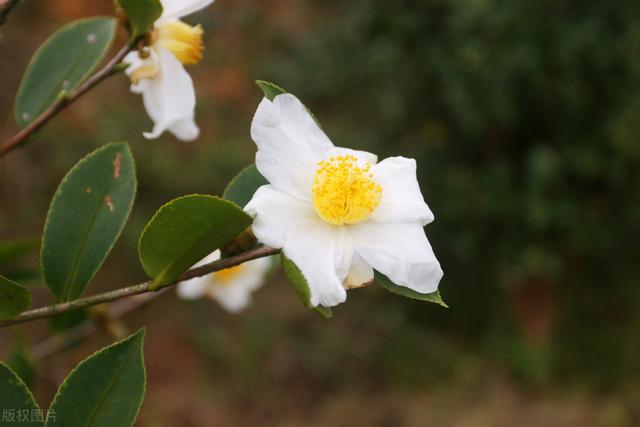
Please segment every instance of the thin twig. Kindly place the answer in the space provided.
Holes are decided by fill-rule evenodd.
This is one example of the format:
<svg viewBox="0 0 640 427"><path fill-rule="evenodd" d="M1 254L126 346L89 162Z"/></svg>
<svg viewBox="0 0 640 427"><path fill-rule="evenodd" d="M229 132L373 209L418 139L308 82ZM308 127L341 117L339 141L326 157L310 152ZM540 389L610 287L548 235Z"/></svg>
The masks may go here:
<svg viewBox="0 0 640 427"><path fill-rule="evenodd" d="M0 328L50 317L54 315L85 307L92 306L146 293L157 292L157 290L150 290L151 282L149 281L143 283L92 296L36 309L25 312L14 318L0 322ZM160 289L173 286L182 281L206 275L213 272L230 268L251 260L272 255L279 253L280 250L265 246L262 246L231 257L221 259L205 265L189 270L184 273L176 280L159 288Z"/></svg>
<svg viewBox="0 0 640 427"><path fill-rule="evenodd" d="M0 0L0 25L4 24L6 21L8 16L11 11L17 4L19 0Z"/></svg>
<svg viewBox="0 0 640 427"><path fill-rule="evenodd" d="M60 97L46 110L32 122L7 141L0 145L0 157L2 157L25 141L55 116L80 97L98 84L110 76L115 74L120 71L119 65L127 54L133 49L133 45L130 44L123 47L104 67L66 96Z"/></svg>

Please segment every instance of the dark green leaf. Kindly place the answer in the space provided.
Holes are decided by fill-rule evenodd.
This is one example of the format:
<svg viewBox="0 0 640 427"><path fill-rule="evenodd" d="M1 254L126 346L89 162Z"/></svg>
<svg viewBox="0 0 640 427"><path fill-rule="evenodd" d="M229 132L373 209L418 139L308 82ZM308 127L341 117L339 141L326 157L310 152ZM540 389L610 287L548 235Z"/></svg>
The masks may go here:
<svg viewBox="0 0 640 427"><path fill-rule="evenodd" d="M50 413L55 413L55 419L50 417L46 426L85 427L111 427L132 426L137 416L145 393L146 377L143 356L143 348L144 330L140 330L134 335L101 350L81 362L70 374L58 390L49 410Z"/></svg>
<svg viewBox="0 0 640 427"><path fill-rule="evenodd" d="M35 383L37 374L35 365L27 353L25 346L22 343L13 349L9 357L8 363L11 368L21 379L27 387L31 390Z"/></svg>
<svg viewBox="0 0 640 427"><path fill-rule="evenodd" d="M310 302L310 290L307 282L299 268L290 260L281 253L281 261L283 270L289 281L294 288L304 305L308 308L317 312L326 318L332 318L332 312L331 308L322 306L320 305L316 307L312 306Z"/></svg>
<svg viewBox="0 0 640 427"><path fill-rule="evenodd" d="M11 280L20 284L25 287L30 287L31 285L40 284L42 281L42 277L41 272L38 265L38 268L25 268L11 269L6 271L5 277Z"/></svg>
<svg viewBox="0 0 640 427"><path fill-rule="evenodd" d="M30 123L43 112L64 92L69 92L79 85L95 68L102 60L112 42L116 27L116 19L104 17L98 17L79 20L67 25L52 35L35 53L22 80L16 99L15 114L18 125L23 127Z"/></svg>
<svg viewBox="0 0 640 427"><path fill-rule="evenodd" d="M280 87L272 83L266 81L258 80L257 79L256 83L262 90L264 92L264 96L271 101L278 95L283 94L288 92Z"/></svg>
<svg viewBox="0 0 640 427"><path fill-rule="evenodd" d="M189 195L171 201L160 208L144 229L139 242L139 253L141 262L145 271L153 280L153 286L156 287L173 282L182 273L215 250L220 248L246 229L251 223L251 218L233 203L217 197L202 195Z"/></svg>
<svg viewBox="0 0 640 427"><path fill-rule="evenodd" d="M11 240L0 243L0 267L5 277L24 286L41 281L41 276L39 264L37 268L22 265L21 260L39 249L40 243L40 239L30 238L23 238L21 239Z"/></svg>
<svg viewBox="0 0 640 427"><path fill-rule="evenodd" d="M123 229L133 204L136 188L135 166L129 147L124 143L112 143L102 147L87 156L75 165L63 179L54 196L48 213L44 231L41 256L44 280L60 302L78 298L103 262Z"/></svg>
<svg viewBox="0 0 640 427"><path fill-rule="evenodd" d="M0 362L0 417L7 416L4 420L0 418L1 426L42 426L43 422L38 420L39 408L30 391L19 377L6 365Z"/></svg>
<svg viewBox="0 0 640 427"><path fill-rule="evenodd" d="M448 308L447 304L442 299L439 291L428 294L420 293L403 286L399 286L393 283L392 281L382 274L376 271L375 274L375 281L381 285L384 288L389 291L405 297L434 303L442 306Z"/></svg>
<svg viewBox="0 0 640 427"><path fill-rule="evenodd" d="M229 183L224 191L223 196L224 198L233 202L242 208L250 201L254 194L260 186L268 184L268 182L258 171L254 163L244 169Z"/></svg>
<svg viewBox="0 0 640 427"><path fill-rule="evenodd" d="M0 275L0 320L5 320L13 317L19 314L29 306L31 299L31 295L26 289L14 282Z"/></svg>
<svg viewBox="0 0 640 427"><path fill-rule="evenodd" d="M152 28L156 20L162 15L163 9L161 2L158 0L119 0L119 4L125 12L128 18L131 34L131 39L134 40L148 33Z"/></svg>
<svg viewBox="0 0 640 427"><path fill-rule="evenodd" d="M33 239L22 239L0 242L0 267L3 267L12 263L27 255L33 251L37 250L39 248L40 240L35 238Z"/></svg>

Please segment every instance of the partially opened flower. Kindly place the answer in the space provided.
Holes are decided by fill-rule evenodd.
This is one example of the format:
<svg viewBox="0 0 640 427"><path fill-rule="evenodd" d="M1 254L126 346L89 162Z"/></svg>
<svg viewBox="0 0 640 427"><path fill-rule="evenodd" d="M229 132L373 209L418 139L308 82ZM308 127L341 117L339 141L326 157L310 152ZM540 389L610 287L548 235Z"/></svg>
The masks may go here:
<svg viewBox="0 0 640 427"><path fill-rule="evenodd" d="M149 39L150 44L140 50L129 53L123 61L129 65L126 71L132 83L131 88L132 92L142 94L145 108L154 125L153 130L142 134L150 140L159 137L163 132L168 130L181 140L188 141L196 139L200 133L194 119L196 98L192 79L186 71L184 65L197 63L201 59L204 50L202 41L203 31L200 26L190 26L179 19L211 4L214 0L161 0L163 11L162 15L155 23Z"/></svg>
<svg viewBox="0 0 640 427"><path fill-rule="evenodd" d="M218 271L205 276L191 279L180 283L177 287L177 294L184 299L198 299L205 296L212 298L228 311L235 314L247 307L251 301L251 294L257 289L263 285L266 275L270 267L270 260L266 258L259 258L228 269ZM220 251L216 251L199 262L196 266L203 265L220 259Z"/></svg>
<svg viewBox="0 0 640 427"><path fill-rule="evenodd" d="M373 280L375 269L397 284L421 293L435 292L443 273L422 228L435 218L422 197L416 176L415 160L402 157L391 157L377 163L377 157L371 153L335 147L299 100L291 94L281 94L270 101L265 98L260 104L252 121L251 136L257 145L256 164L259 171L270 183L259 188L245 209L254 219L253 230L258 240L267 245L283 249L284 254L298 266L308 283L311 305L333 306L346 301L346 289L361 286Z"/></svg>

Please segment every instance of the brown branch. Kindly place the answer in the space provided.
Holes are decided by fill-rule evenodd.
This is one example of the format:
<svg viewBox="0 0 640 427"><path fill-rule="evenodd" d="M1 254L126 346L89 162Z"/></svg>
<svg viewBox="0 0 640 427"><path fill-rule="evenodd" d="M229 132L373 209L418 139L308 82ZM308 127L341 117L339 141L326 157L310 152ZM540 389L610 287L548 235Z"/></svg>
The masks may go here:
<svg viewBox="0 0 640 427"><path fill-rule="evenodd" d="M50 317L62 313L81 308L92 306L146 293L157 292L158 290L150 290L151 282L148 281L143 283L92 296L88 297L31 310L23 313L14 318L0 322L0 328ZM159 288L162 289L173 286L182 281L206 275L216 271L222 270L236 266L251 260L272 255L279 253L280 250L265 246L262 246L231 257L221 259L205 265L189 270L184 273L176 280Z"/></svg>
<svg viewBox="0 0 640 427"><path fill-rule="evenodd" d="M123 47L104 67L66 96L59 97L52 105L27 126L21 130L0 146L0 157L4 156L13 149L26 141L31 135L37 131L48 122L56 115L88 91L107 78L121 71L120 64L126 55L133 49L133 45L130 44Z"/></svg>
<svg viewBox="0 0 640 427"><path fill-rule="evenodd" d="M0 0L0 25L4 24L6 21L8 16L11 11L17 4L19 0Z"/></svg>

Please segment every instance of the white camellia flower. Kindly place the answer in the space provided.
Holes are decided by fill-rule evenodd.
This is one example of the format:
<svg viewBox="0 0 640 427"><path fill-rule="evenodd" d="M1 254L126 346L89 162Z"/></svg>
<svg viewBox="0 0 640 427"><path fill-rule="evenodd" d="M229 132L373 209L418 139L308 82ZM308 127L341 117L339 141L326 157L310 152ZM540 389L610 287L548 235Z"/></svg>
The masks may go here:
<svg viewBox="0 0 640 427"><path fill-rule="evenodd" d="M223 308L232 313L236 313L247 307L251 301L251 293L263 285L265 277L271 265L270 258L259 258L228 269L218 271L205 276L195 278L179 283L177 287L177 295L184 299L198 299L205 296L215 299ZM215 251L194 266L200 266L220 259L220 251Z"/></svg>
<svg viewBox="0 0 640 427"><path fill-rule="evenodd" d="M291 94L282 94L272 100L263 99L254 116L250 134L257 145L256 164L259 171L270 183L259 188L245 209L254 219L253 230L258 240L267 245L283 249L284 255L296 264L308 282L311 305L334 306L345 301L347 289L361 286L373 280L375 269L397 284L421 293L435 292L443 273L422 228L435 219L424 200L417 181L415 160L402 157L391 157L377 163L377 156L367 152L335 147L299 100Z"/></svg>
<svg viewBox="0 0 640 427"><path fill-rule="evenodd" d="M196 97L192 79L186 71L184 65L197 63L201 60L204 48L202 43L203 31L199 25L194 27L183 22L179 19L211 4L214 0L161 0L163 12L160 18L154 23L154 27L150 35L150 44L141 50L129 53L122 62L129 64L126 72L132 82L131 91L142 94L145 109L154 123L153 131L142 133L147 139L158 138L163 132L168 130L181 140L190 141L198 138L199 130L194 120Z"/></svg>

